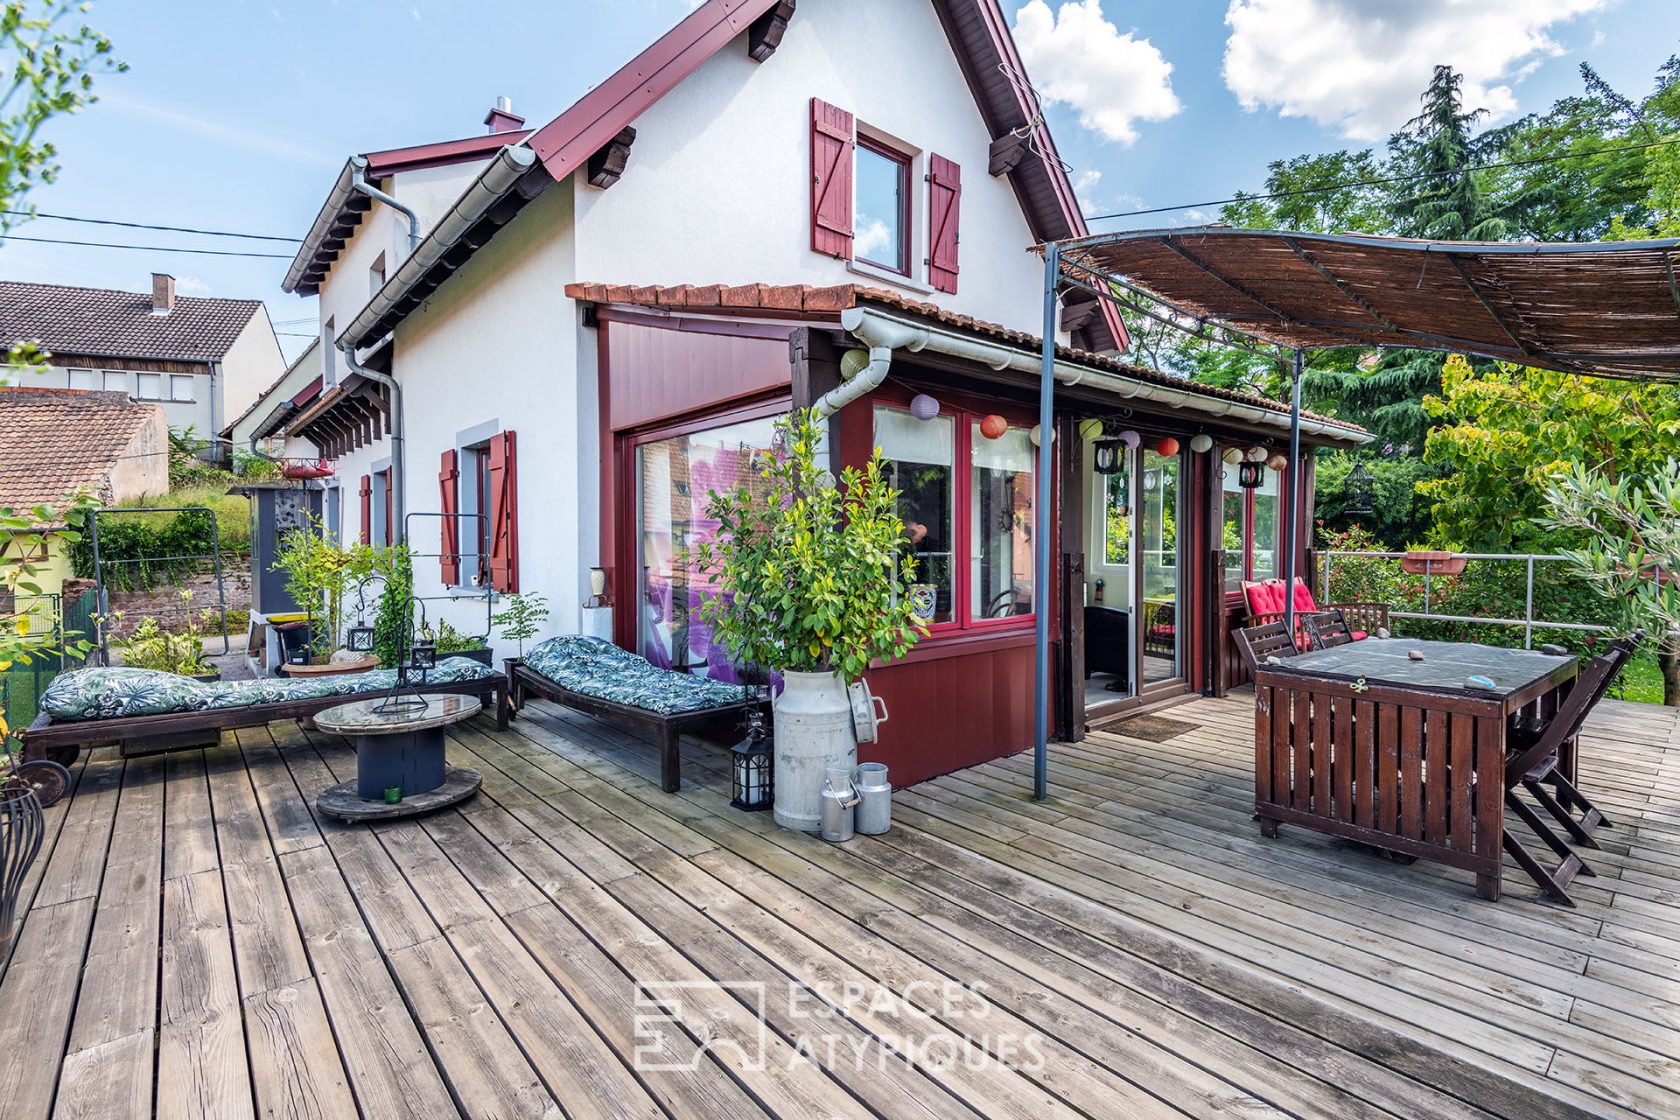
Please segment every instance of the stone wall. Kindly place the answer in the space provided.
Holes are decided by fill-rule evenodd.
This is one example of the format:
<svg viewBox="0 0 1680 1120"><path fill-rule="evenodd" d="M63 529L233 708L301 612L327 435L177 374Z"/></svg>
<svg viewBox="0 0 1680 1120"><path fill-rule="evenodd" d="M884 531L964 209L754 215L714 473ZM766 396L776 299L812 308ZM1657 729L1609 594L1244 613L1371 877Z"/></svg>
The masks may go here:
<svg viewBox="0 0 1680 1120"><path fill-rule="evenodd" d="M147 591L113 592L110 597L110 612L123 614L121 630L128 631L143 618L155 616L163 626L173 628L184 620L180 595L184 590L192 593L191 607L194 611L215 610L218 605L216 577L213 570L182 579L175 585L161 584ZM223 584L227 612L231 614L237 611L249 611L251 604L251 583L249 557L224 557ZM206 626L219 632L219 619ZM243 632L242 626L232 637L238 641Z"/></svg>

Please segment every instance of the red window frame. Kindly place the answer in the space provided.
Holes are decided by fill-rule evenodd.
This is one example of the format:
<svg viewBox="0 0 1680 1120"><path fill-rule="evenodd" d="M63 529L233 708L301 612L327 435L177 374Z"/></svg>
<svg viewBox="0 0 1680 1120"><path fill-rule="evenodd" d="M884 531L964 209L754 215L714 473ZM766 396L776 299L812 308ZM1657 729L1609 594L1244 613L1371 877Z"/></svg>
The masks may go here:
<svg viewBox="0 0 1680 1120"><path fill-rule="evenodd" d="M1035 623L1037 606L1044 598L1035 558L1033 574L1033 609L1026 613L1002 618L975 617L971 601L973 552L971 502L974 486L972 455L975 425L990 413L1003 416L1012 427L1031 428L1036 418L1026 409L968 399L953 399L950 393L938 392L942 405L940 415L952 418L954 426L953 513L952 535L953 597L953 620L929 625L929 638L1030 629ZM884 389L864 398L842 418L843 458L847 465L861 465L875 447L873 412L879 406L908 412L911 393ZM845 438L853 428L864 428L866 441ZM1035 458L1033 492L1036 503L1037 493ZM859 408L868 410L853 420ZM1053 494L1052 510L1057 499Z"/></svg>
<svg viewBox="0 0 1680 1120"><path fill-rule="evenodd" d="M868 151L887 159L897 165L900 178L900 213L899 260L894 264L855 254L854 260L909 277L910 272L912 229L912 202L911 195L913 156L894 148L885 142L861 133L856 135L855 152ZM856 217L859 176L854 165L853 180L853 230L854 246L859 233Z"/></svg>

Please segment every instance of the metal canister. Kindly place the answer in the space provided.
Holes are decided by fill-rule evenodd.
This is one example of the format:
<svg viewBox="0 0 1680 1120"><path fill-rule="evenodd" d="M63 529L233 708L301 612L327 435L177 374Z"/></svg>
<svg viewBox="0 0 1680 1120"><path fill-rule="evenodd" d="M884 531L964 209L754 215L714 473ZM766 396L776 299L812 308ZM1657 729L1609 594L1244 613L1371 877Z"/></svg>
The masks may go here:
<svg viewBox="0 0 1680 1120"><path fill-rule="evenodd" d="M885 833L890 829L892 787L888 779L888 767L878 761L858 765L854 784L860 799L854 814L855 831L861 834L876 835Z"/></svg>
<svg viewBox="0 0 1680 1120"><path fill-rule="evenodd" d="M853 786L850 768L827 768L824 786L821 792L821 837L832 842L841 842L852 839L854 833L854 810L860 798Z"/></svg>

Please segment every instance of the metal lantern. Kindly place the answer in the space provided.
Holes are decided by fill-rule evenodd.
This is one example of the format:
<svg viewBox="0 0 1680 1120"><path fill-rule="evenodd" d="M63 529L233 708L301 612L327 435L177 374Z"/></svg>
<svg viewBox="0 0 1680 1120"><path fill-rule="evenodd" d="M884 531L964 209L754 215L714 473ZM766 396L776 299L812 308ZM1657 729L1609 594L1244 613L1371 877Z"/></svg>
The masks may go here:
<svg viewBox="0 0 1680 1120"><path fill-rule="evenodd" d="M359 624L348 628L346 640L346 648L353 652L366 653L374 651L375 647L375 627Z"/></svg>
<svg viewBox="0 0 1680 1120"><path fill-rule="evenodd" d="M1372 514L1373 489L1374 477L1362 462L1357 462L1349 474L1347 480L1347 501L1346 512L1350 514Z"/></svg>
<svg viewBox="0 0 1680 1120"><path fill-rule="evenodd" d="M1093 468L1098 474L1109 475L1117 473L1121 468L1122 457L1120 453L1123 444L1117 439L1104 439L1096 442L1093 446Z"/></svg>
<svg viewBox="0 0 1680 1120"><path fill-rule="evenodd" d="M1264 475L1264 463L1252 460L1245 460L1239 466L1238 480L1241 487L1245 489L1255 489L1263 485Z"/></svg>
<svg viewBox="0 0 1680 1120"><path fill-rule="evenodd" d="M746 737L731 748L731 756L733 776L731 806L742 811L761 811L772 807L774 795L772 742L764 727L761 712L755 708L749 713Z"/></svg>
<svg viewBox="0 0 1680 1120"><path fill-rule="evenodd" d="M436 643L426 638L413 643L410 649L409 667L414 670L426 671L436 667Z"/></svg>

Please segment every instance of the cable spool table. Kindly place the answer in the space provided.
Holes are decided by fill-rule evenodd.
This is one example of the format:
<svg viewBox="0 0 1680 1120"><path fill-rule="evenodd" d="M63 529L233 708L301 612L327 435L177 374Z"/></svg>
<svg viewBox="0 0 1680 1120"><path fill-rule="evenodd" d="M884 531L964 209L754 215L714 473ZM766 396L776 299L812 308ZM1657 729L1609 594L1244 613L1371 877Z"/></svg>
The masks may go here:
<svg viewBox="0 0 1680 1120"><path fill-rule="evenodd" d="M358 701L324 710L314 717L319 730L354 738L357 752L357 777L319 793L315 804L322 813L347 821L394 819L416 815L452 805L474 795L483 781L478 771L450 766L445 761L444 727L472 718L483 707L477 697L448 694L425 694L426 705L379 712L383 697Z"/></svg>

